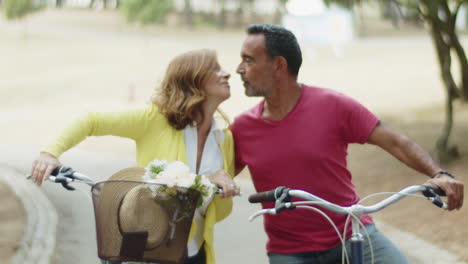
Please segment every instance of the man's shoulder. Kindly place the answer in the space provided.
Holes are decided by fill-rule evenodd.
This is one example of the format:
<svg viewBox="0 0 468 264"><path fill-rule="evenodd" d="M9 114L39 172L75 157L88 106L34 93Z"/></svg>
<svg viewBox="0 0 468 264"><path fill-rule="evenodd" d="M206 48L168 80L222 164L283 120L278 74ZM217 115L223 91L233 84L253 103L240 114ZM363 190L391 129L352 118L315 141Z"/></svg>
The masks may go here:
<svg viewBox="0 0 468 264"><path fill-rule="evenodd" d="M334 97L339 97L346 96L340 92L327 88L319 87L315 86L307 85L304 84L303 86L305 93L311 96L315 96Z"/></svg>
<svg viewBox="0 0 468 264"><path fill-rule="evenodd" d="M243 112L236 117L235 116L234 122L238 122L240 121L257 119L258 118L260 109L263 102L263 101Z"/></svg>
<svg viewBox="0 0 468 264"><path fill-rule="evenodd" d="M325 104L325 106L333 106L333 105L347 97L347 96L342 93L328 88L317 87L315 86L305 85L303 86L304 92L304 97L306 101L306 102L319 105Z"/></svg>
<svg viewBox="0 0 468 264"><path fill-rule="evenodd" d="M232 123L231 130L235 133L240 128L244 128L261 120L260 115L259 113L261 108L262 101L251 108L243 112L234 118L233 125Z"/></svg>

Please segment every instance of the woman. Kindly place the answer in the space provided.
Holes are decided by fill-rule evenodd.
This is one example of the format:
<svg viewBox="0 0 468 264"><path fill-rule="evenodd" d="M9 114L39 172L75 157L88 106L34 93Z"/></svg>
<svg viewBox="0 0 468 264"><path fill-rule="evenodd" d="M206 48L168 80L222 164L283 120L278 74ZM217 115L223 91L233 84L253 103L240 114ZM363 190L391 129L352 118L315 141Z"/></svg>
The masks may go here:
<svg viewBox="0 0 468 264"><path fill-rule="evenodd" d="M51 144L43 150L33 164L31 171L34 181L39 185L46 180L54 168L61 165L57 157L89 136L113 135L132 139L136 142L137 166L144 167L154 159L164 159L170 161L178 160L187 163L193 173L208 175L211 181L223 190L221 197L216 196L207 209L197 209L194 219L198 230L188 243L188 258L186 263L215 263L213 245L213 224L228 216L232 208L232 200L227 198L239 194L239 189L232 179L234 175L234 154L232 133L227 129L221 129L213 117L219 105L230 96L229 75L220 68L215 52L210 50L196 50L179 55L170 62L163 81L153 97L151 104L143 109L116 113L91 113L78 120L69 127Z"/></svg>

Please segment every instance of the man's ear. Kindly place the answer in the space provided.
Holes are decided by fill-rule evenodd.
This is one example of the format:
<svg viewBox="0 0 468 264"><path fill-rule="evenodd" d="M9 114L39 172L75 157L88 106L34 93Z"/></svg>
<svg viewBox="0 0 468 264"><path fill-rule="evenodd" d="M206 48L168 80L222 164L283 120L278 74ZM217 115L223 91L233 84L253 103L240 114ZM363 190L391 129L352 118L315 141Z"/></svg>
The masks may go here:
<svg viewBox="0 0 468 264"><path fill-rule="evenodd" d="M274 67L275 71L280 72L284 72L288 70L288 64L286 60L283 56L276 56L274 60Z"/></svg>

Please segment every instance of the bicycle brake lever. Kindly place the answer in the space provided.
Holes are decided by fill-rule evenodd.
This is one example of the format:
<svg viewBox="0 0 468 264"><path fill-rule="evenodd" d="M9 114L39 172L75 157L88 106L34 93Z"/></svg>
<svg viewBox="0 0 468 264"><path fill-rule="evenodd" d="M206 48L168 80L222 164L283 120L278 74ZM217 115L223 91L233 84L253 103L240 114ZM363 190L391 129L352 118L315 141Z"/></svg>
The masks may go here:
<svg viewBox="0 0 468 264"><path fill-rule="evenodd" d="M426 190L422 192L423 195L435 205L441 208L445 209L448 207L446 203L441 199L438 193L434 190L432 186L425 186L426 188ZM441 194L444 195L446 193L441 190L438 191L443 193Z"/></svg>
<svg viewBox="0 0 468 264"><path fill-rule="evenodd" d="M292 202L288 202L286 203L282 203L275 206L275 210L277 214L278 213L284 210L290 210L296 208L296 207Z"/></svg>
<svg viewBox="0 0 468 264"><path fill-rule="evenodd" d="M74 191L75 189L75 188L69 185L68 186L68 182L61 182L62 186L66 189L70 191Z"/></svg>
<svg viewBox="0 0 468 264"><path fill-rule="evenodd" d="M249 217L248 220L251 222L256 218L259 216L263 215L264 214L276 215L276 213L277 213L275 209L271 208L269 209L263 209L259 211L258 211Z"/></svg>
<svg viewBox="0 0 468 264"><path fill-rule="evenodd" d="M70 191L74 191L75 189L75 188L69 185L69 180L70 178L63 176L60 175L56 176L51 176L49 177L51 181L58 183L62 183L60 184L66 189Z"/></svg>
<svg viewBox="0 0 468 264"><path fill-rule="evenodd" d="M434 197L428 197L429 200L435 205L441 208L446 209L448 207L446 203L438 196Z"/></svg>

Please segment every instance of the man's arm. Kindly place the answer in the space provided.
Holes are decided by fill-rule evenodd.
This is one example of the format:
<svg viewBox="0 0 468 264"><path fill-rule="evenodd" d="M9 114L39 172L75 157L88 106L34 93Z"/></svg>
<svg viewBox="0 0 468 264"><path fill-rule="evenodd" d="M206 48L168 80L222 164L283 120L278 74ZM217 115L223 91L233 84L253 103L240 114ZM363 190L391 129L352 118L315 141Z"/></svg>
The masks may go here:
<svg viewBox="0 0 468 264"><path fill-rule="evenodd" d="M463 206L464 188L463 183L454 179L447 175L437 173L443 170L432 158L428 152L406 136L400 134L381 124L378 124L371 134L368 140L368 143L376 145L380 147L408 166L430 177L431 179L427 181L428 184L437 185L447 194L448 200L448 210L459 209Z"/></svg>

